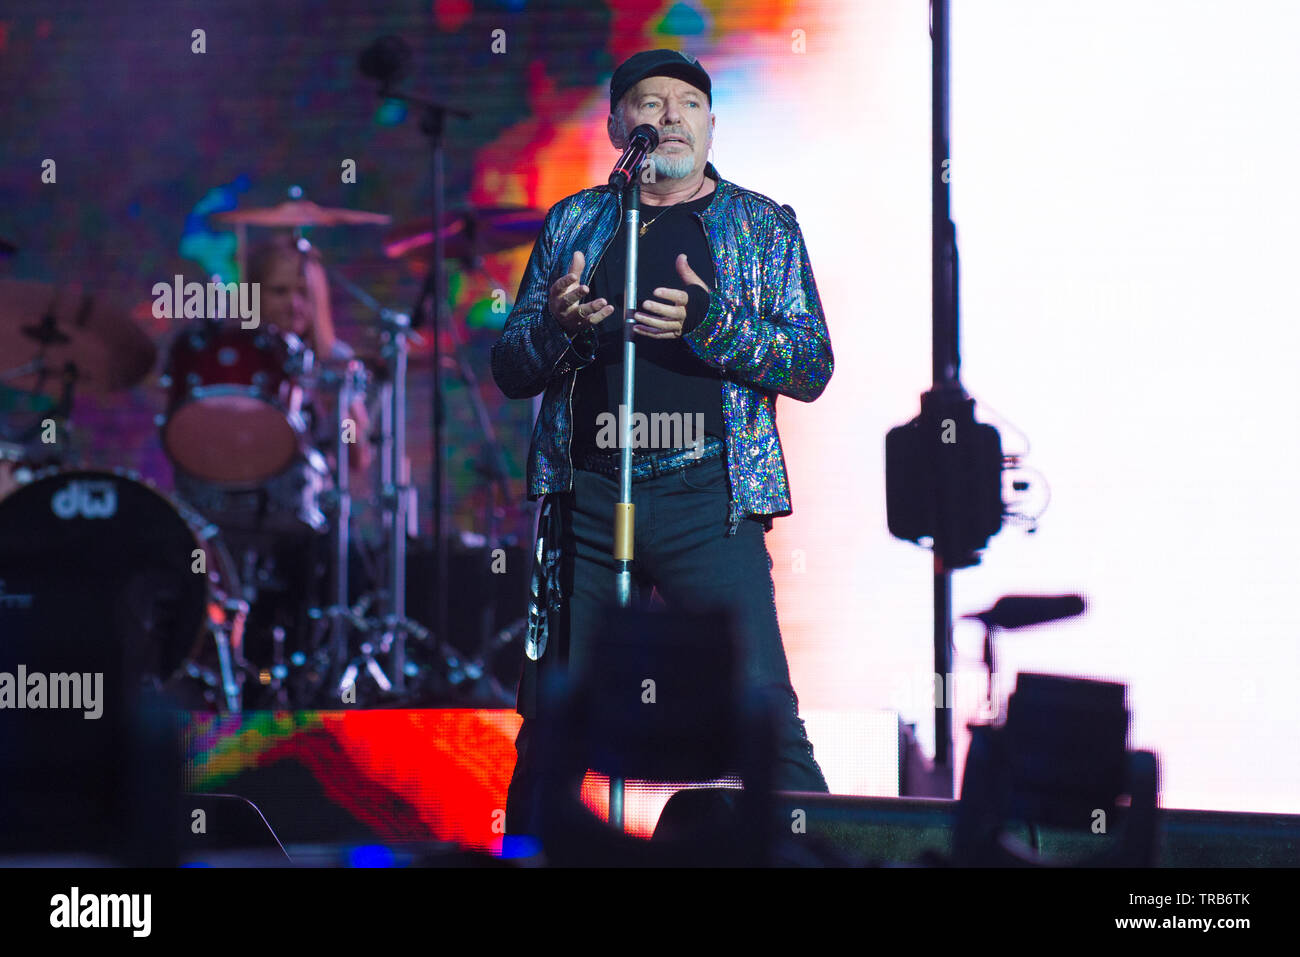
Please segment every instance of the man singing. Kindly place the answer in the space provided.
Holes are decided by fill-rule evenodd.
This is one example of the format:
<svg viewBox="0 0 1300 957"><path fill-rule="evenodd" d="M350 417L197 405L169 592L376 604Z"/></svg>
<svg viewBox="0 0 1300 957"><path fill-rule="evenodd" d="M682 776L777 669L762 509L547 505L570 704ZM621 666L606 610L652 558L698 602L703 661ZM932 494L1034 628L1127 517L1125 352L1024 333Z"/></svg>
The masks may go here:
<svg viewBox="0 0 1300 957"><path fill-rule="evenodd" d="M611 80L608 134L615 151L623 150L630 129L652 123L660 143L647 160L654 172L641 180L634 410L648 422L684 427L640 430L633 441L634 599L655 589L668 606L690 612L723 608L733 616L745 678L755 690L778 691L789 706L782 718L775 786L785 790L828 791L798 712L776 614L770 557L764 539L774 517L791 514L790 494L775 418L778 393L808 403L823 393L834 367L830 340L802 234L792 214L767 197L722 179L707 158L713 135L710 77L695 58L671 50L636 53L617 68ZM500 339L492 349L492 375L508 398L525 398L544 393L529 452L529 497L543 497L518 710L525 719L516 741L518 760L507 801L506 826L513 833L531 833L540 771L529 758L529 737L538 714L538 689L546 672L586 657L604 608L616 599L612 517L619 492L619 450L610 442L622 397L622 331L626 235L620 191L603 187L582 190L550 208Z"/></svg>

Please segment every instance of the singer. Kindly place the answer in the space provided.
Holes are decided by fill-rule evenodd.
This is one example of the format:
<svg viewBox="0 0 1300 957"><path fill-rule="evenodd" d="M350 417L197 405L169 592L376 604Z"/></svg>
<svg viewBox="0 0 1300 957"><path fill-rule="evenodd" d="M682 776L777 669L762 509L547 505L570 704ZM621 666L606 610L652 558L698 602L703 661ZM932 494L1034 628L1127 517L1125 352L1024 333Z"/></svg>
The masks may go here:
<svg viewBox="0 0 1300 957"><path fill-rule="evenodd" d="M640 189L643 211L638 240L637 346L634 409L649 419L679 415L703 423L704 440L676 448L653 431L634 442L635 555L633 599L643 605L652 587L669 606L691 611L726 608L736 624L745 679L755 687L777 691L790 704L782 722L775 782L778 789L828 791L798 711L776 614L771 559L764 540L774 517L791 514L791 499L776 422L777 394L810 403L824 391L833 369L832 347L807 252L796 219L772 199L722 179L707 158L715 126L710 77L694 56L656 49L633 55L611 77L608 135L615 150L625 150L631 130L650 123L659 135ZM544 672L582 657L604 607L616 600L611 518L618 495L619 451L601 440L598 422L618 413L622 386L622 329L626 238L621 191L606 185L573 194L550 208L491 362L495 382L511 399L544 395L529 450L529 497L542 500L529 620L517 709L525 719L516 741L518 761L508 797L505 826L512 833L532 833L539 772L529 757L529 738Z"/></svg>

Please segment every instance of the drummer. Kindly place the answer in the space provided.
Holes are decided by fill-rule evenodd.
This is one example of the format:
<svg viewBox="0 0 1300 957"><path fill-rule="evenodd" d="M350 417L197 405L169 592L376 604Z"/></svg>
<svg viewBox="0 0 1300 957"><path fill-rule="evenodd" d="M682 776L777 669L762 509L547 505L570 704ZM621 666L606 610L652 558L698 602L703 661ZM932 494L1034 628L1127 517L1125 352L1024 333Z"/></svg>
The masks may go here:
<svg viewBox="0 0 1300 957"><path fill-rule="evenodd" d="M260 321L297 336L314 354L316 359L337 368L356 355L351 348L336 336L332 317L328 280L320 255L313 246L303 252L292 235L282 234L251 249L248 260L248 280L260 284ZM356 441L349 446L349 463L354 470L367 471L373 459L369 436L369 415L361 397L356 397L351 405L350 416L356 426ZM330 450L337 438L330 433L333 409L328 395L317 394L310 397L317 421L313 422L313 440Z"/></svg>

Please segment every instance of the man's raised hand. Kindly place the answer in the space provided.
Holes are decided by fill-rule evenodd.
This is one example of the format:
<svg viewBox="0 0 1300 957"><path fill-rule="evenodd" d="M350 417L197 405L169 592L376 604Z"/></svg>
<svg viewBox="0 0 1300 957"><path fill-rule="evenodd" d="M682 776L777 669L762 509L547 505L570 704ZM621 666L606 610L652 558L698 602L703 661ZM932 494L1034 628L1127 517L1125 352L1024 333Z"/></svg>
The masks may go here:
<svg viewBox="0 0 1300 957"><path fill-rule="evenodd" d="M615 307L602 298L591 302L582 301L590 292L590 288L579 282L586 259L580 251L574 251L567 274L559 278L551 287L548 299L548 309L568 335L573 336L585 326L597 324L613 313Z"/></svg>

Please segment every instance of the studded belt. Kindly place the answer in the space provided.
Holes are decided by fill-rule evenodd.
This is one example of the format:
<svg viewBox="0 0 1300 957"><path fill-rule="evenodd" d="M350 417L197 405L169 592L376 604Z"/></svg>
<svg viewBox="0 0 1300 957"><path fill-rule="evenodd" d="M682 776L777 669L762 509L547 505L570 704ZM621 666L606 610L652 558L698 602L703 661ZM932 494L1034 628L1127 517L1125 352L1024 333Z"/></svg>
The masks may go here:
<svg viewBox="0 0 1300 957"><path fill-rule="evenodd" d="M722 457L725 450L725 442L720 438L708 436L698 450L695 446L652 452L633 452L632 481L638 482L683 470L691 466ZM618 477L621 463L621 450L589 450L579 456L576 464L578 468L612 477Z"/></svg>

